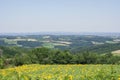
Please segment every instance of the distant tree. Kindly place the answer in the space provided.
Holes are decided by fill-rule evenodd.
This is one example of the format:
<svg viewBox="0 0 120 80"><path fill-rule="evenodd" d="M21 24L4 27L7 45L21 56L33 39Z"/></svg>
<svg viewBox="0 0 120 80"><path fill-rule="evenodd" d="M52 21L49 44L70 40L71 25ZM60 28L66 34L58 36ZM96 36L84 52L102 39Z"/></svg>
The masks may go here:
<svg viewBox="0 0 120 80"><path fill-rule="evenodd" d="M33 51L29 54L29 58L30 57L32 62L35 63L42 63L40 64L52 63L50 59L51 59L51 54L52 56L51 51L51 50L47 48L41 47L42 48L38 48L31 50Z"/></svg>
<svg viewBox="0 0 120 80"><path fill-rule="evenodd" d="M0 69L3 68L4 68L4 61L2 57L0 57Z"/></svg>
<svg viewBox="0 0 120 80"><path fill-rule="evenodd" d="M76 63L79 64L85 64L85 60L83 54L79 53L75 55L77 56L75 57L76 59Z"/></svg>
<svg viewBox="0 0 120 80"><path fill-rule="evenodd" d="M2 57L3 51L4 50L0 49L0 57Z"/></svg>

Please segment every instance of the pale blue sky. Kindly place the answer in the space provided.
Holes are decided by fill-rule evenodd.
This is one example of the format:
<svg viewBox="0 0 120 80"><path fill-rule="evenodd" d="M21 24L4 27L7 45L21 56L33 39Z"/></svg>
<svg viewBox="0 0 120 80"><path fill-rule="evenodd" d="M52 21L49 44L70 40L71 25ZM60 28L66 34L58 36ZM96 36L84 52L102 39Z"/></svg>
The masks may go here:
<svg viewBox="0 0 120 80"><path fill-rule="evenodd" d="M9 32L52 32L120 32L120 0L0 0L0 33Z"/></svg>

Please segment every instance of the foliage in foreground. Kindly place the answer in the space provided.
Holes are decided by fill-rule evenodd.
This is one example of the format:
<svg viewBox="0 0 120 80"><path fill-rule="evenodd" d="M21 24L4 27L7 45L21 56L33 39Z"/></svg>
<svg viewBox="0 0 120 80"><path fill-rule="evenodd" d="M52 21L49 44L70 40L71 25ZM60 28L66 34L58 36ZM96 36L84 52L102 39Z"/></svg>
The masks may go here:
<svg viewBox="0 0 120 80"><path fill-rule="evenodd" d="M3 80L120 80L120 68L119 70L120 66L118 65L42 65L34 64L32 65L25 65L13 68L3 69L0 70L0 79Z"/></svg>
<svg viewBox="0 0 120 80"><path fill-rule="evenodd" d="M4 52L0 57L0 68L6 68L10 66L18 66L28 64L120 64L120 56L113 56L113 54L109 53L103 54L99 54L86 51L85 51L81 53L73 53L67 50L61 51L63 50L53 49L52 49L42 47L33 49L27 51L27 50L25 51L18 50L18 53L16 53L17 49L15 47L14 51L15 50L14 52L13 49L9 51L9 50L6 52L10 52L9 55L6 56ZM11 56L9 56L12 51L15 54L10 57Z"/></svg>
<svg viewBox="0 0 120 80"><path fill-rule="evenodd" d="M13 62L15 65L16 66L17 66L25 64L119 64L120 62L120 56L113 56L111 53L107 53L102 55L95 53L93 53L86 51L82 53L72 53L69 51L64 51L51 49L45 48L35 48L37 49L33 49L30 53L26 54L15 55L14 59L13 57Z"/></svg>

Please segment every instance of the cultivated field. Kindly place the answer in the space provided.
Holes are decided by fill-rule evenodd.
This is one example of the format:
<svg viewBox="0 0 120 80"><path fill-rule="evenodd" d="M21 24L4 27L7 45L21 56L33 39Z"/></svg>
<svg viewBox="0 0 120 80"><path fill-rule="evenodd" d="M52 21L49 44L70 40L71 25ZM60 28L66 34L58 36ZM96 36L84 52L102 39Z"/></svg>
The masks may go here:
<svg viewBox="0 0 120 80"><path fill-rule="evenodd" d="M115 50L117 51L113 51L112 54L116 56L120 56L120 50Z"/></svg>
<svg viewBox="0 0 120 80"><path fill-rule="evenodd" d="M5 69L1 69L0 72L0 80L120 80L120 66L118 65L42 65L34 64L32 65L25 65L18 67Z"/></svg>

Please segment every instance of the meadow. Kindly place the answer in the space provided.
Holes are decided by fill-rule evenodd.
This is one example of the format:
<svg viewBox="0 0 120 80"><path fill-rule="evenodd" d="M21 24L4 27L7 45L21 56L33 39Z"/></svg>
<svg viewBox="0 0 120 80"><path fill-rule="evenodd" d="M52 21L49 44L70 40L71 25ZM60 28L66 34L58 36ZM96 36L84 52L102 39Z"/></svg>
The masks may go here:
<svg viewBox="0 0 120 80"><path fill-rule="evenodd" d="M2 69L0 71L0 80L120 80L120 66L118 65L80 65L82 64L76 65L45 65L34 64L30 65L25 65L17 67L12 68Z"/></svg>

